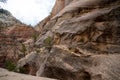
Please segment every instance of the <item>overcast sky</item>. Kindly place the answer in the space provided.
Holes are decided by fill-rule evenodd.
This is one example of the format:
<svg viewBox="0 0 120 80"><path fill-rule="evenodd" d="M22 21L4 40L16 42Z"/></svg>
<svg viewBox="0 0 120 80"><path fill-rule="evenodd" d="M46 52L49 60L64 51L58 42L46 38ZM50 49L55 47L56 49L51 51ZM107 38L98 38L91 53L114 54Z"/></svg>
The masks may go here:
<svg viewBox="0 0 120 80"><path fill-rule="evenodd" d="M5 9L6 9L11 12L13 16L14 16L18 19L24 23L28 24L29 26L29 24L34 25L35 25L40 21L50 14L52 7L54 6L55 0L8 0L7 3L3 4L5 3L0 3L0 6Z"/></svg>

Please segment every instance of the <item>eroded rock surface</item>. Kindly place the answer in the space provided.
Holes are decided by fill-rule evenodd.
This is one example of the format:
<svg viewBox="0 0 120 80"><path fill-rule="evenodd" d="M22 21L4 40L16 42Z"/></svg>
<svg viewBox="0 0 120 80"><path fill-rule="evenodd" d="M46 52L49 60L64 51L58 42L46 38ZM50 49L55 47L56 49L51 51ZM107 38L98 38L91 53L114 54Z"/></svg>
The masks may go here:
<svg viewBox="0 0 120 80"><path fill-rule="evenodd" d="M1 8L0 9L0 29L3 28L4 28L8 27L13 26L13 25L19 23L17 24L21 24L21 22L14 17L13 17L11 13L6 10L5 10Z"/></svg>
<svg viewBox="0 0 120 80"><path fill-rule="evenodd" d="M18 61L18 65L17 68L23 67L28 69L28 74L45 77L51 78L55 78L61 80L120 80L120 48L120 1L118 0L69 0L71 1L65 0L57 0L55 5L52 11L50 16L49 16L44 20L36 26L36 30L38 30L40 34L36 41L35 40L34 49L30 53L23 58Z"/></svg>
<svg viewBox="0 0 120 80"><path fill-rule="evenodd" d="M36 30L35 31L33 27L22 24L17 24L13 26L7 29L9 30L6 30L6 34L10 36L12 35L14 37L19 41L20 40L23 42L27 40L28 39L32 38L34 36L32 35L37 35L37 31Z"/></svg>
<svg viewBox="0 0 120 80"><path fill-rule="evenodd" d="M7 70L0 68L0 80L54 80L56 79L45 78L41 77L37 77L23 74L15 73L16 72L11 72Z"/></svg>
<svg viewBox="0 0 120 80"><path fill-rule="evenodd" d="M53 10L54 16L52 13L49 18L48 20L48 18L44 20L36 27L40 29L40 33L39 38L36 42L35 45L40 48L45 47L44 45L44 41L47 37L51 37L52 39L53 44L51 46L50 50L49 50L42 55L41 56L41 51L36 53L40 54L39 55L39 58L42 59L42 60L35 64L35 65L39 64L38 71L35 73L39 76L43 76L45 77L56 78L62 80L119 80L120 78L120 69L119 71L120 61L119 57L120 51L120 25L120 1L118 0L70 0L70 2L67 0L57 0ZM42 58L40 57L44 55L49 55L45 57L47 58ZM43 64L41 61L45 61L44 67L43 69ZM64 1L68 1L67 3ZM47 48L45 48L46 52ZM42 68L42 72L41 74L41 70ZM44 26L43 24L44 21Z"/></svg>
<svg viewBox="0 0 120 80"><path fill-rule="evenodd" d="M19 59L24 56L25 56L26 50L26 45L25 47L24 43L26 40L36 38L33 36L37 35L37 31L32 27L24 24L22 23L14 17L13 17L11 13L6 10L0 8L0 67L5 67L6 62L11 61L14 63L16 63L18 60Z"/></svg>
<svg viewBox="0 0 120 80"><path fill-rule="evenodd" d="M56 2L54 6L52 12L53 17L54 16L58 13L68 4L73 0L56 0Z"/></svg>

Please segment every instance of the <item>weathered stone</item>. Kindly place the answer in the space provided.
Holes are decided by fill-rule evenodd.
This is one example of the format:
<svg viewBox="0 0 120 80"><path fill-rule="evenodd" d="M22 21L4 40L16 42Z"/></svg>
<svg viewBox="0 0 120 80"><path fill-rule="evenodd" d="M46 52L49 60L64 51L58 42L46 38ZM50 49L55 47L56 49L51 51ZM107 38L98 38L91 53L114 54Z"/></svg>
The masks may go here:
<svg viewBox="0 0 120 80"><path fill-rule="evenodd" d="M24 55L24 51L23 53L22 50L23 48L22 43L28 39L33 38L33 35L37 35L37 31L33 28L24 24L18 20L14 17L13 17L11 13L6 10L0 8L0 56L6 57L4 58L4 62L3 62L4 64L6 60L10 61L17 62L17 60L21 58L20 56L22 52L22 55Z"/></svg>
<svg viewBox="0 0 120 80"><path fill-rule="evenodd" d="M120 72L119 68L120 64L120 32L120 1L118 0L66 0L57 0L55 5L49 17L48 17L36 26L36 28L40 33L40 34L36 41L34 45L34 50L23 58L18 61L18 67L28 68L27 69L27 73L33 75L41 76L45 77L54 78L61 80L119 80L120 78ZM3 60L4 59L0 60L2 62Z"/></svg>
<svg viewBox="0 0 120 80"><path fill-rule="evenodd" d="M120 73L119 68L120 62L120 58L119 60L120 55L116 54L109 54L111 55L104 54L100 53L102 54L91 55L94 53L89 54L88 51L86 54L84 50L83 54L82 52L78 52L78 53L71 50L66 46L62 45L56 45L51 49L50 53L47 52L41 53L38 55L40 56L35 58L41 60L39 61L35 64L39 64L39 68L36 75L45 77L56 78L62 80L80 80L78 79L85 80L106 80L110 79L111 80L116 79L114 80L119 80ZM32 65L32 61L35 61L35 59L30 61ZM42 74L41 72L42 70Z"/></svg>
<svg viewBox="0 0 120 80"><path fill-rule="evenodd" d="M37 77L23 74L15 73L16 72L11 72L7 70L0 68L0 80L57 80L55 79L45 78L41 77Z"/></svg>
<svg viewBox="0 0 120 80"><path fill-rule="evenodd" d="M33 38L33 35L37 35L38 34L36 30L33 29L35 28L25 25L21 24L17 24L15 25L10 28L8 29L10 30L6 30L6 34L10 36L12 35L14 37L19 41L22 41L23 42L27 40L28 39Z"/></svg>
<svg viewBox="0 0 120 80"><path fill-rule="evenodd" d="M52 78L56 78L62 80L119 80L120 72L119 68L120 62L119 56L120 52L119 48L120 48L120 18L120 1L118 0L69 0L71 1L65 0L57 0L52 12L50 21L46 22L46 23L43 27L40 37L36 43L39 47L45 47L42 40L48 35L48 32L51 32L54 44L51 47L50 52L44 52L44 57L44 58L45 59L41 58L43 55L39 55L42 56L40 57L44 62L44 66L43 63L39 62L39 68L37 72L38 76L43 76Z"/></svg>
<svg viewBox="0 0 120 80"><path fill-rule="evenodd" d="M40 46L40 47L44 46L45 43L43 42L48 38L54 39L53 38L53 33L50 31L48 31L45 35L40 37L39 40L37 40L35 44Z"/></svg>
<svg viewBox="0 0 120 80"><path fill-rule="evenodd" d="M13 17L11 13L6 10L0 8L0 29L1 27L4 28L8 27L13 26L13 25L18 23L21 24L21 22L14 17Z"/></svg>

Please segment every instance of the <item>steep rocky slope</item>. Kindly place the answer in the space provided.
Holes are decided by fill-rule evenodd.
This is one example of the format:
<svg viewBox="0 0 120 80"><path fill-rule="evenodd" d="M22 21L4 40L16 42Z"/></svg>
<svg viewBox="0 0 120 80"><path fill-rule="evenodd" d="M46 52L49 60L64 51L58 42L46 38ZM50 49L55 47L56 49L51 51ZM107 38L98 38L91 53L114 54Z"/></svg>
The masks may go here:
<svg viewBox="0 0 120 80"><path fill-rule="evenodd" d="M26 47L25 48L24 42L28 40L29 39L33 39L33 35L37 35L37 31L32 27L24 24L20 22L20 21L13 17L11 13L6 10L2 9L0 9L0 67L7 67L5 66L6 62L8 63L10 61L16 63L18 59L19 59L23 56L25 55L25 51Z"/></svg>
<svg viewBox="0 0 120 80"><path fill-rule="evenodd" d="M17 23L22 24L20 21L13 17L11 13L6 10L5 10L1 8L0 9L0 25L1 27L0 28L4 28L12 26Z"/></svg>
<svg viewBox="0 0 120 80"><path fill-rule="evenodd" d="M11 35L15 37L16 38L20 38L24 39L31 38L32 35L37 33L37 31L35 30L33 30L35 29L30 26L28 26L22 23L14 17L13 17L11 13L6 10L2 9L0 9L0 32L6 34L7 35Z"/></svg>
<svg viewBox="0 0 120 80"><path fill-rule="evenodd" d="M56 2L51 13L52 15L53 16L54 16L58 13L66 6L71 2L74 0L56 0Z"/></svg>
<svg viewBox="0 0 120 80"><path fill-rule="evenodd" d="M37 35L37 31L36 30L35 31L33 27L22 24L16 24L13 26L6 29L8 30L5 30L5 31L7 35L11 35L17 39L19 41L23 41L23 42L33 37L33 35Z"/></svg>
<svg viewBox="0 0 120 80"><path fill-rule="evenodd" d="M41 76L60 79L61 80L119 80L120 78L120 58L119 60L120 52L120 1L118 0L56 0L56 3L51 13L51 15L44 20L39 24L36 27L36 29L39 29L40 33L39 37L35 44L38 50L34 52L32 52L24 58L18 61L18 67L23 67L27 65L27 67L29 67L30 74L36 74L37 76ZM32 73L30 72L33 70L35 71ZM33 68L36 67L35 69Z"/></svg>
<svg viewBox="0 0 120 80"><path fill-rule="evenodd" d="M30 36L28 35L32 35L31 32L35 32L36 35L36 31L32 30L33 28L26 29L25 25L18 22L16 23L18 24L7 25L6 28L4 23L4 25L1 29L0 36L0 51L4 51L0 53L0 63L4 63L7 58L14 58L11 60L18 61L16 60L20 58L17 56L21 56L24 58L22 58L17 62L17 66L16 69L21 72L21 68L25 70L27 74L29 74L44 77L53 78L61 80L120 80L120 45L120 1L118 0L56 0L56 2L50 15L37 25L35 28L40 34L39 37L34 36L34 40L28 40ZM29 49L26 49L25 45L22 44L22 50L20 48L19 44L20 44L23 43L27 44L28 48ZM8 22L4 22L10 24L8 23L15 20L9 20ZM18 55L20 50L22 53L22 55ZM2 25L4 21L2 23L3 18L1 21L1 25ZM6 16L9 14L3 14ZM22 40L20 39L18 38L22 38ZM8 56L6 59L6 55ZM12 44L13 48L11 46ZM8 45L3 45L6 44ZM17 59L15 58L18 57Z"/></svg>

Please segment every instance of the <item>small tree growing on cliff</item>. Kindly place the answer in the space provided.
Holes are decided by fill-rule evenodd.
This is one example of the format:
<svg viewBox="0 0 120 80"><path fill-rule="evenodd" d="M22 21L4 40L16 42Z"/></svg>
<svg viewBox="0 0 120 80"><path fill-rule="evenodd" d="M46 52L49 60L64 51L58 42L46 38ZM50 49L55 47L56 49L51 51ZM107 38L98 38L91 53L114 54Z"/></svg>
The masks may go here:
<svg viewBox="0 0 120 80"><path fill-rule="evenodd" d="M47 37L44 41L45 47L50 51L51 48L53 44L53 40L52 37L48 36L50 37Z"/></svg>
<svg viewBox="0 0 120 80"><path fill-rule="evenodd" d="M38 34L33 34L32 37L35 43L37 40Z"/></svg>
<svg viewBox="0 0 120 80"><path fill-rule="evenodd" d="M6 60L5 63L5 68L6 68L10 71L15 71L16 65L16 64L9 60Z"/></svg>
<svg viewBox="0 0 120 80"><path fill-rule="evenodd" d="M25 45L23 43L22 45L22 49L20 50L24 55L25 57L27 49Z"/></svg>

